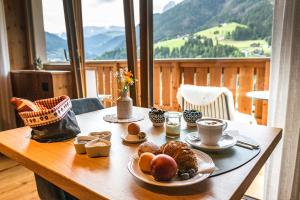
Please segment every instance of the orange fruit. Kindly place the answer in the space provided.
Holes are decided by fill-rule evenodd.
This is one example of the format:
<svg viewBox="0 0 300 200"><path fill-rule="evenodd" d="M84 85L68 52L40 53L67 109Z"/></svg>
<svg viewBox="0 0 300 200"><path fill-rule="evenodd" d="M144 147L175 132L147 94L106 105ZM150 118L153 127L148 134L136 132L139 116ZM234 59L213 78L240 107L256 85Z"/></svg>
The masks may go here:
<svg viewBox="0 0 300 200"><path fill-rule="evenodd" d="M151 171L151 162L155 156L154 154L148 152L141 154L141 156L139 158L139 159L138 163L141 170L146 173L150 173Z"/></svg>

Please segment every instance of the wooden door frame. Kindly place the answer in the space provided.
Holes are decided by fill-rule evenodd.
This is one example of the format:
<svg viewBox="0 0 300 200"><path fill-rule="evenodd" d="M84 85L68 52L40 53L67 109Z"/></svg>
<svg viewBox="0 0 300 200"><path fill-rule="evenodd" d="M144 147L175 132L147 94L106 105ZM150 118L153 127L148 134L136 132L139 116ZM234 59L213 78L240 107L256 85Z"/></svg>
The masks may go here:
<svg viewBox="0 0 300 200"><path fill-rule="evenodd" d="M135 28L134 9L134 4L133 0L123 0L124 15L125 27L126 42L127 58L127 62L128 70L130 71L137 77L137 57L136 36ZM135 87L130 87L130 95L133 101L133 105L137 105L138 100L137 99L137 91L138 89L136 84Z"/></svg>
<svg viewBox="0 0 300 200"><path fill-rule="evenodd" d="M140 6L140 55L141 89L141 107L148 107L153 106L153 0L139 0Z"/></svg>
<svg viewBox="0 0 300 200"><path fill-rule="evenodd" d="M79 47L77 42L78 40L77 36L78 38L76 27L76 23L74 9L74 4L75 2L67 0L63 0L64 13L65 17L67 36L68 45L69 49L70 61L72 72L73 78L72 80L74 84L74 97L77 98L83 98L84 96L84 92L82 88L83 82L82 84L81 67L80 57L79 53L78 48Z"/></svg>

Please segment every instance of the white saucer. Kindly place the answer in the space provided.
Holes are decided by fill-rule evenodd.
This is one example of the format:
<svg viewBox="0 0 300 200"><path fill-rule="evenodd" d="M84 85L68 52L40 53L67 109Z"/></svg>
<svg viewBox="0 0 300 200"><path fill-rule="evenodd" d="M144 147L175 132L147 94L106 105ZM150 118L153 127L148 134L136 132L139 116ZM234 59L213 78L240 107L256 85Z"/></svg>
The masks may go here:
<svg viewBox="0 0 300 200"><path fill-rule="evenodd" d="M126 134L122 134L121 137L122 140L127 143L132 143L132 144L136 143L140 143L146 141L147 139L147 135L145 138L134 140L128 140L130 139L126 138Z"/></svg>
<svg viewBox="0 0 300 200"><path fill-rule="evenodd" d="M103 118L103 120L108 122L115 123L127 123L140 121L144 119L145 117L146 116L142 113L136 112L134 112L131 118L127 119L119 119L117 116L117 114L113 114L105 115Z"/></svg>
<svg viewBox="0 0 300 200"><path fill-rule="evenodd" d="M235 136L224 134L226 135L222 135L221 139L219 140L217 145L213 146L206 145L202 143L201 142L200 140L192 141L194 140L190 138L194 136L198 137L198 133L197 132L193 132L188 134L187 134L185 139L188 144L189 144L194 148L207 151L221 151L229 148L235 145L236 145L237 141L236 137L233 137Z"/></svg>

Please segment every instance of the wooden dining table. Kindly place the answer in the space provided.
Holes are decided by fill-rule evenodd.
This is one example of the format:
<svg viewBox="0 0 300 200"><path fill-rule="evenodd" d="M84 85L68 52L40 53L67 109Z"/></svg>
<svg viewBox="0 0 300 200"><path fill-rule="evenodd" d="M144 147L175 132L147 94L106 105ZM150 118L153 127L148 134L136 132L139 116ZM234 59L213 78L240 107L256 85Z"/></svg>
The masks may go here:
<svg viewBox="0 0 300 200"><path fill-rule="evenodd" d="M80 199L120 199L124 200L139 199L228 199L240 199L254 179L280 140L282 133L282 129L263 126L239 124L235 122L229 122L228 129L234 129L256 141L260 145L261 151L257 156L244 165L234 170L224 174L209 178L199 183L186 187L168 188L152 186L142 182L133 177L127 168L128 163L131 157L137 150L139 144L127 144L122 142L121 135L127 132L127 123L108 123L103 120L103 116L109 114L116 113L116 108L112 107L98 111L88 113L76 116L83 136L93 131L108 130L112 132L111 140L112 144L109 157L90 158L84 154L76 154L73 144L74 140L51 143L40 143L30 139L31 127L26 127L0 132L0 152L17 161L40 176L67 192ZM141 129L146 132L149 140L159 145L165 143L167 140L164 127L153 127L151 122L148 117L148 113L149 109L135 107L133 112L144 113L145 119L136 123L140 125ZM182 128L187 129L186 124L182 121ZM180 139L184 140L185 135L183 132Z"/></svg>

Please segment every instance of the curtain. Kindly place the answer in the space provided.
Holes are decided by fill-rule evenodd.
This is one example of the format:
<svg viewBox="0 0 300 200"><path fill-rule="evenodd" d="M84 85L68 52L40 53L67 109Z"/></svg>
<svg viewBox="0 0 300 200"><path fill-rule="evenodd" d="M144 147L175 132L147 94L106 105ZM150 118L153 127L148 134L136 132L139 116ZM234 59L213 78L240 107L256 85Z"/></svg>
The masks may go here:
<svg viewBox="0 0 300 200"><path fill-rule="evenodd" d="M71 66L72 66L74 93L74 98L81 98L86 96L85 77L85 72L84 67L85 63L84 48L83 29L82 22L82 17L81 0L73 0L71 1L67 0L63 1L66 25L67 35Z"/></svg>
<svg viewBox="0 0 300 200"><path fill-rule="evenodd" d="M6 28L5 17L4 4L3 0L0 0L0 89L0 130L4 130L11 129L17 126L15 124L15 119L14 115L13 110L9 103L9 99L11 98L11 87L9 75L10 67L8 49L8 45Z"/></svg>
<svg viewBox="0 0 300 200"><path fill-rule="evenodd" d="M300 23L300 1L296 0L275 0L273 27L272 52L270 80L270 92L268 125L283 128L283 138L280 144L273 153L266 166L264 199L271 200L277 199L281 200L296 199L300 199L299 192L300 188L299 179L300 141L299 135L300 125L300 106L299 102L300 96Z"/></svg>

